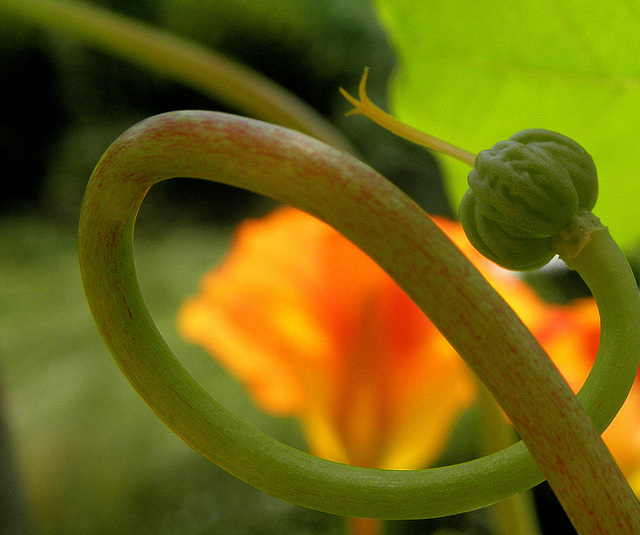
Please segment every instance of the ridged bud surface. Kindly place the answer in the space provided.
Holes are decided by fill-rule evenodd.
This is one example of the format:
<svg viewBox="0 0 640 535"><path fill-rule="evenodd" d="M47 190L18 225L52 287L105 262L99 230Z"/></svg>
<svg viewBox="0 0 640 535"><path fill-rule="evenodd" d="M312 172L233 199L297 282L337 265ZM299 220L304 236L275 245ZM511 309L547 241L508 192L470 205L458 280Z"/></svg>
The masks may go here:
<svg viewBox="0 0 640 535"><path fill-rule="evenodd" d="M566 227L577 212L590 210L594 207L598 192L597 173L593 160L583 147L566 136L542 129L523 130L477 155L474 168L468 176L469 189L463 199L460 210L460 219L471 242L480 252L503 267L520 270L532 269L543 265L553 258L552 237Z"/></svg>

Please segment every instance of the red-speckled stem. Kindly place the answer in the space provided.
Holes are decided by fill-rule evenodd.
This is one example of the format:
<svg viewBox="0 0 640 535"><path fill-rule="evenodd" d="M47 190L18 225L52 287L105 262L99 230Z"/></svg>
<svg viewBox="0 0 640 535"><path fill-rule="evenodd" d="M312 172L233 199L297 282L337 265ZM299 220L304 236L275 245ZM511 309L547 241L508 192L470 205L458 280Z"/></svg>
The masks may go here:
<svg viewBox="0 0 640 535"><path fill-rule="evenodd" d="M261 122L218 113L186 111L160 115L136 125L115 142L100 161L88 186L80 222L80 259L86 293L100 331L125 374L144 399L172 429L197 450L243 480L274 495L302 505L347 516L389 518L421 518L447 515L487 505L542 481L542 475L522 443L477 461L432 470L384 471L339 465L299 452L269 438L235 418L208 395L180 365L158 333L140 295L133 263L132 239L136 213L149 187L158 182L176 176L209 179L252 190L309 212L335 227L377 261L405 290L473 368L504 409L568 511L586 517L581 533L640 533L638 505L588 417L548 357L512 311L449 240L415 204L380 175L348 155L301 134ZM602 422L603 394L620 368L604 366L605 373L593 379L589 391L599 391L588 408ZM615 360L619 351L628 351L624 340L616 340L619 345L599 353L599 359Z"/></svg>

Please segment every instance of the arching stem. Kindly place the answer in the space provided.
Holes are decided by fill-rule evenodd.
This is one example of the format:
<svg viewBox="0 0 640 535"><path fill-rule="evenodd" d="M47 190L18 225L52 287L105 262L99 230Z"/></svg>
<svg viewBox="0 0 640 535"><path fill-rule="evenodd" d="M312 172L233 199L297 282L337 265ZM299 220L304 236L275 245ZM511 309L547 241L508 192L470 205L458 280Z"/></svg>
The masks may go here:
<svg viewBox="0 0 640 535"><path fill-rule="evenodd" d="M463 255L412 201L374 171L344 153L298 133L257 121L217 113L185 111L160 115L138 124L118 139L100 161L87 189L80 222L80 258L86 294L101 333L128 379L164 421L195 449L240 478L269 493L298 504L346 516L386 518L423 518L449 515L490 504L540 482L545 474L581 533L640 533L640 508L584 410L533 336ZM246 188L295 206L325 220L359 246L393 276L471 366L499 402L528 446L517 444L490 456L458 465L427 470L403 471L366 469L332 463L286 447L240 421L211 398L181 366L156 329L141 296L134 267L132 239L135 218L147 190L155 183L176 176L203 178ZM622 254L604 230L572 260L575 267L598 279L591 290L602 307L603 336L595 367L579 397L602 431L624 400L638 367L640 304L635 283ZM623 303L624 314L618 315L617 302Z"/></svg>

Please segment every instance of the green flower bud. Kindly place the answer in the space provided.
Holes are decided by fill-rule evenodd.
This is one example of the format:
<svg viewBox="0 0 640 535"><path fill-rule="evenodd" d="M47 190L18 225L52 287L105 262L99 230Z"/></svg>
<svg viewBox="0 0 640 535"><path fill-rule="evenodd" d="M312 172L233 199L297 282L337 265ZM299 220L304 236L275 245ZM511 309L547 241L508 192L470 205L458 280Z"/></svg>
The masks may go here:
<svg viewBox="0 0 640 535"><path fill-rule="evenodd" d="M475 165L468 178L469 188L460 207L460 220L470 241L481 253L505 268L518 270L533 269L545 264L555 255L552 238L566 227L578 211L589 211L594 207L598 194L597 173L592 158L579 144L563 135L546 130L537 129L522 131L478 154L475 160Z"/></svg>

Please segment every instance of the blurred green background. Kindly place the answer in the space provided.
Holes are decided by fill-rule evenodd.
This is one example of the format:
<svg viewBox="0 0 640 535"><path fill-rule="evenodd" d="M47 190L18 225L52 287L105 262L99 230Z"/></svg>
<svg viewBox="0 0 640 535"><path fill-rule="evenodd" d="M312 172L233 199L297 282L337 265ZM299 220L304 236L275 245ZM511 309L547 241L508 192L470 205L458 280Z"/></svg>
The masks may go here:
<svg viewBox="0 0 640 535"><path fill-rule="evenodd" d="M76 226L83 190L94 165L108 145L129 126L150 115L176 109L209 109L235 111L198 93L63 36L37 30L21 22L0 15L0 82L4 97L0 104L0 156L5 172L0 184L0 373L2 414L9 436L1 451L11 453L17 473L12 481L11 463L4 461L0 533L77 534L286 534L342 533L341 519L289 505L253 490L199 456L165 428L131 388L112 361L93 324L83 296L76 258ZM384 102L385 81L394 65L393 53L365 0L212 1L188 0L114 0L95 3L197 40L253 67L296 93L344 130L371 163L428 199L442 199L431 157L361 120L343 118L349 106L338 93L338 86L354 87L365 65L371 66L371 97ZM296 422L267 417L254 408L241 388L201 350L180 341L173 322L180 302L196 290L199 277L221 258L234 225L243 217L266 212L272 203L231 187L178 178L153 188L144 204L136 234L136 254L143 290L161 331L189 369L230 408L270 434L290 444L305 448ZM408 155L401 164L397 155L401 152Z"/></svg>
<svg viewBox="0 0 640 535"><path fill-rule="evenodd" d="M128 127L150 115L176 109L209 109L235 111L198 93L65 37L37 30L0 14L0 83L4 97L0 103L0 155L4 172L0 185L0 408L4 426L0 438L0 533L66 534L343 534L342 519L292 506L253 490L199 456L166 429L131 388L112 361L93 324L83 296L76 258L76 226L83 190L94 165L111 142ZM387 133L364 119L343 117L350 107L338 93L338 86L353 90L365 66L370 66L369 95L384 107L386 81L395 66L394 55L366 0L123 0L93 2L159 26L219 50L276 80L320 111L356 145L365 160L403 188L430 212L452 215L440 185L437 164L427 152ZM226 405L247 420L284 442L305 448L297 422L270 417L256 410L238 384L202 351L179 340L174 319L182 299L195 292L200 276L222 257L235 224L244 217L265 213L273 203L246 192L202 181L176 179L153 187L143 206L136 232L136 253L142 288L162 333L191 372ZM389 523L388 533L489 533L481 512L443 520ZM461 434L458 447L443 462L472 456L472 442Z"/></svg>

